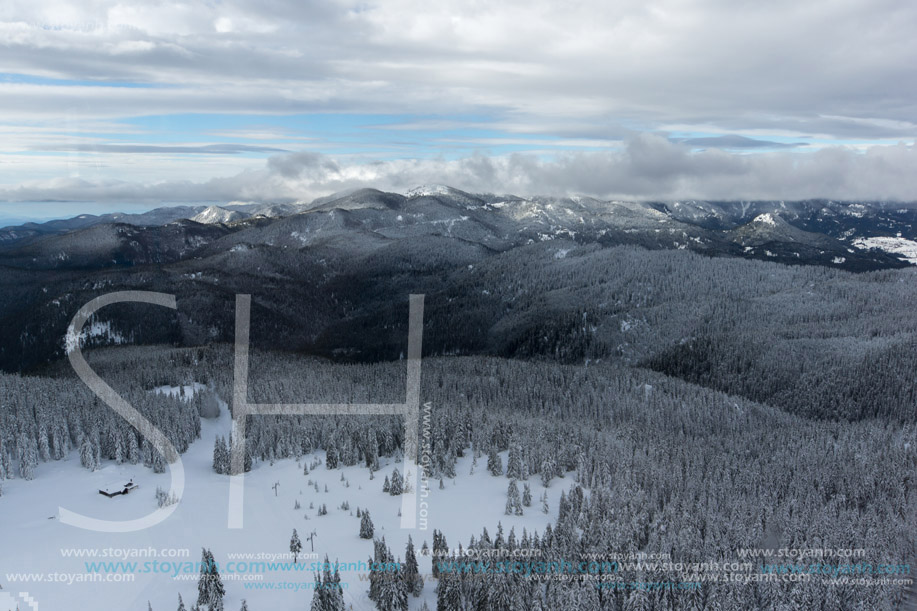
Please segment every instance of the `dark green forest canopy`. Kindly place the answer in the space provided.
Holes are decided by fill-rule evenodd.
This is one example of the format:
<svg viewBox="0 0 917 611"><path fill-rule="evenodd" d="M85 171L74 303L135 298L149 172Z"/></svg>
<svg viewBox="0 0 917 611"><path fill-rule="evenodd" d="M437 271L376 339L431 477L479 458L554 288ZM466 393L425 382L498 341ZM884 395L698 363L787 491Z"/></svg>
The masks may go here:
<svg viewBox="0 0 917 611"><path fill-rule="evenodd" d="M917 310L906 305L917 302L917 271L909 268L856 274L817 266L791 266L732 258L712 258L685 251L651 251L629 246L606 248L556 240L489 254L477 248L440 249L441 241L413 244L409 256L398 247L384 248L364 257L332 259L320 267L304 254L271 252L265 257L193 261L160 268L98 271L90 277L59 272L29 280L18 273L1 275L4 322L1 361L9 367L62 357L62 337L73 311L102 291L132 288L177 294L178 311L133 304L110 306L99 314L117 334L135 343L203 344L212 341L233 341L234 293L253 293L253 345L358 362L397 360L406 350L407 294L425 293L424 354L429 355L486 355L575 363L609 360L652 368L687 380L814 417L852 419L887 416L899 421L913 421L917 402L912 372L917 371Z"/></svg>

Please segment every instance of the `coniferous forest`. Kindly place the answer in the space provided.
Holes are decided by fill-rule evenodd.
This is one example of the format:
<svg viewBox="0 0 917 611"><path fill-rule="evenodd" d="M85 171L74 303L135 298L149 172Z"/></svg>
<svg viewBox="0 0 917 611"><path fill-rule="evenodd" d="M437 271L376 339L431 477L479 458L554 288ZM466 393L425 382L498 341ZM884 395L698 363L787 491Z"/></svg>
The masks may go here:
<svg viewBox="0 0 917 611"><path fill-rule="evenodd" d="M763 579L734 583L684 565L750 561L740 572L755 576L767 560L741 555L756 548L864 549L868 563L909 565L915 551L914 475L917 464L914 374L917 356L914 272L908 269L861 273L701 256L687 252L571 245L560 259L554 244L523 247L454 270L438 285L424 272L387 282L406 287L428 287L421 398L428 407L425 476L434 488L464 475L456 466L465 458L499 484L508 515L543 514L551 523L541 531L505 532L498 515L483 520L469 541L432 517L431 575L424 581L373 526L373 497L355 497L361 538L375 540L370 561L400 563L395 574L373 575L366 595L380 609L408 609L425 586L439 609L896 609L912 596L907 586L861 586L816 576L807 580ZM52 358L27 372L0 374L0 480L41 480L40 466L73 457L90 472L112 465L139 465L161 474L167 462L145 439L80 383L67 362ZM85 339L92 368L168 437L180 454L201 438L201 425L233 391L233 345L216 341L101 347L141 326L131 310L114 308L102 335ZM265 322L254 325L249 397L252 402L397 402L404 399L405 361L381 357L399 348L394 332L368 338L358 359L273 349ZM355 468L370 472L385 494L402 494L402 473L380 465L400 458L405 448L402 416L249 416L246 471L323 453L323 462L311 458L311 471ZM565 580L549 574L474 575L441 568L461 560L457 548L500 557L525 549L547 563L656 554L683 568L623 563ZM372 316L352 302L346 319L327 322L324 341L356 342L352 336L334 334L347 323L371 328ZM344 609L330 573L318 576L313 609ZM600 587L610 576L623 583L693 583L692 589ZM228 474L230 438L216 438L213 472ZM400 330L402 305L375 315ZM531 489L563 488L556 507ZM371 274L358 290L372 292L384 278ZM256 295L254 316L266 314ZM334 299L354 299L343 289Z"/></svg>
<svg viewBox="0 0 917 611"><path fill-rule="evenodd" d="M0 4L0 611L917 611L917 16L917 0L740 1L730 0L206 0L3 0Z"/></svg>

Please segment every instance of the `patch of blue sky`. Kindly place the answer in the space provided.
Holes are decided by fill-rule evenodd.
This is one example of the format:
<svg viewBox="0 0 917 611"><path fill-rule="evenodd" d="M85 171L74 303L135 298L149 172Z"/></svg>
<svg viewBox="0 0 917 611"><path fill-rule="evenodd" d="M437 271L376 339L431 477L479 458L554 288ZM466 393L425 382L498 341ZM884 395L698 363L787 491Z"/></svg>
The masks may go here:
<svg viewBox="0 0 917 611"><path fill-rule="evenodd" d="M235 144L270 147L290 151L309 150L342 157L373 157L378 159L429 158L458 159L473 154L503 155L526 152L542 152L546 149L565 151L604 148L600 142L542 134L508 132L495 118L478 115L448 115L315 113L291 115L265 114L208 114L178 113L123 118L111 121L124 127L121 132L110 130L105 132L81 131L79 122L67 126L61 133L70 133L83 139L84 151L93 151L93 143L148 146L177 146ZM253 159L264 158L282 151L239 151L230 153L235 156ZM215 151L189 149L187 153L180 151L163 151L164 154L219 154ZM31 154L51 154L34 150Z"/></svg>
<svg viewBox="0 0 917 611"><path fill-rule="evenodd" d="M119 201L101 202L82 200L49 200L45 201L26 201L8 202L0 201L0 227L11 225L18 225L28 222L44 222L57 219L68 219L80 214L98 215L116 212L131 213L141 213L163 206L164 202L123 202ZM190 202L183 200L179 203L186 205L210 205L214 201L198 202Z"/></svg>
<svg viewBox="0 0 917 611"><path fill-rule="evenodd" d="M483 148L513 151L527 148L525 144L490 146L487 141L501 138L523 140L526 136L480 127L482 117L445 117L435 116L319 113L296 115L201 114L179 114L133 117L120 121L143 135L143 143L193 143L269 142L284 148L319 150L330 154L361 155L373 153L418 156L451 155ZM243 137L246 132L262 135L254 139ZM129 140L131 134L125 134L120 139Z"/></svg>
<svg viewBox="0 0 917 611"><path fill-rule="evenodd" d="M799 135L759 134L743 134L739 132L731 133L700 131L670 131L665 134L673 141L680 141L707 138L711 139L737 135L762 142L761 146L735 147L723 146L733 152L758 153L785 151L790 148L799 153L815 152L825 147L836 146L846 146L854 148L861 148L874 145L891 144L888 140L874 139L861 139L818 137ZM773 147L766 144L773 143ZM697 147L701 149L710 147Z"/></svg>
<svg viewBox="0 0 917 611"><path fill-rule="evenodd" d="M0 72L0 83L27 84L55 86L74 86L136 88L168 88L176 86L170 84L124 81L62 79L21 73L12 73Z"/></svg>
<svg viewBox="0 0 917 611"><path fill-rule="evenodd" d="M76 153L72 151L38 150L24 150L20 151L12 150L0 150L0 155L32 156L39 157L66 157L75 155Z"/></svg>

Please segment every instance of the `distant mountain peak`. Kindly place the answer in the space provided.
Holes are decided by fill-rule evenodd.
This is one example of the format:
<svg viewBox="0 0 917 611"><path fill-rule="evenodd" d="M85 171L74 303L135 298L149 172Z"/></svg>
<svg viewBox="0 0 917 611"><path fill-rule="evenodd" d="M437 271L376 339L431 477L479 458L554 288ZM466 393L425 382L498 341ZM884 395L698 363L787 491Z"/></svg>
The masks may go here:
<svg viewBox="0 0 917 611"><path fill-rule="evenodd" d="M438 184L425 184L413 188L407 191L405 194L408 198L436 195L447 195L459 191L446 185Z"/></svg>
<svg viewBox="0 0 917 611"><path fill-rule="evenodd" d="M805 231L788 223L780 214L773 212L765 212L759 214L746 224L730 232L734 241L744 246L759 246L770 243L779 243L798 245L804 245L817 249L846 251L843 245L830 236L821 233Z"/></svg>
<svg viewBox="0 0 917 611"><path fill-rule="evenodd" d="M216 205L212 205L190 219L194 221L203 224L223 224L243 219L248 216L236 210L231 210Z"/></svg>
<svg viewBox="0 0 917 611"><path fill-rule="evenodd" d="M442 201L447 201L467 209L472 209L485 205L488 196L484 194L472 194L450 186L439 184L426 184L413 188L406 192L405 197L409 200L424 197L433 197L438 198Z"/></svg>
<svg viewBox="0 0 917 611"><path fill-rule="evenodd" d="M760 214L753 219L751 223L766 225L773 227L778 226L778 217L770 212Z"/></svg>

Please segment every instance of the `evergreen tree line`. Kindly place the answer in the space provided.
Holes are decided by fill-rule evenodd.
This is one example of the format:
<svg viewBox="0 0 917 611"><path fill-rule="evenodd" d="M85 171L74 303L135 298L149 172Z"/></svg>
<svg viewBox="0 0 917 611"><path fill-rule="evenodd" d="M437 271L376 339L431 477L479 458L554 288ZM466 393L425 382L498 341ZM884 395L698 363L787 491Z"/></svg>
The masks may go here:
<svg viewBox="0 0 917 611"><path fill-rule="evenodd" d="M136 464L141 463L160 472L165 470L165 459L130 425L96 396L70 371L60 367L43 376L24 376L0 373L0 392L3 398L0 404L0 479L16 477L32 480L38 463L62 459L72 450L78 451L82 465L91 470L99 468L103 460ZM100 376L168 437L180 454L200 435L200 414L215 398L208 388L186 396L183 389L176 397L152 390L161 385L190 384L193 374L188 365L197 351L167 351L153 347L144 349L106 350L91 354L90 362ZM204 366L198 364L199 380L205 380Z"/></svg>

